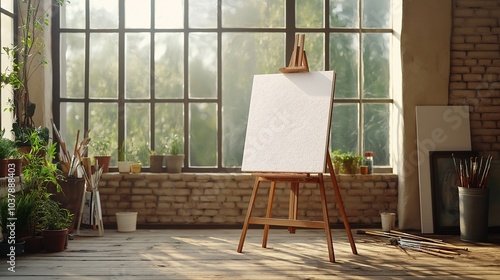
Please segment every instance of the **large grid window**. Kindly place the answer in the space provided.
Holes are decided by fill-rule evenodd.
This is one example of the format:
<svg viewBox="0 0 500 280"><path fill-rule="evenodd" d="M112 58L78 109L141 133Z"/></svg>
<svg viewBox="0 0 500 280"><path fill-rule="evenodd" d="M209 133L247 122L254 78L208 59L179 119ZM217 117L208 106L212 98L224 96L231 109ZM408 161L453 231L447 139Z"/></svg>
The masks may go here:
<svg viewBox="0 0 500 280"><path fill-rule="evenodd" d="M63 6L53 19L54 77L54 116L68 143L74 143L77 130L89 131L92 138L108 139L114 148L112 164L116 162L116 149L120 143L124 143L129 154L147 166L148 150L161 150L167 137L173 132L184 137L185 171L237 171L241 165L252 82L254 74L275 73L288 62L296 33L306 33L306 52L311 71L336 70L337 77L330 149L361 153L367 150L375 151L375 166L389 166L389 123L392 100L390 82L391 0L195 0L72 0L70 4Z"/></svg>

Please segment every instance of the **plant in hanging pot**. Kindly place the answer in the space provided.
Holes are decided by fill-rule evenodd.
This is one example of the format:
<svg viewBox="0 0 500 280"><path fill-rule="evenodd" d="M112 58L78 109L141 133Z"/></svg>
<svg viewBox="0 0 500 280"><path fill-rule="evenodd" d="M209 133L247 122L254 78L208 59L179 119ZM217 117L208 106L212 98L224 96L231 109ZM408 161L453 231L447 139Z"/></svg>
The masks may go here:
<svg viewBox="0 0 500 280"><path fill-rule="evenodd" d="M50 199L45 200L41 212L41 218L40 223L43 229L42 234L44 242L44 248L46 252L58 252L62 251L66 248L67 244L68 229L73 222L73 214L68 209L60 207L59 203L49 198Z"/></svg>
<svg viewBox="0 0 500 280"><path fill-rule="evenodd" d="M479 242L487 241L488 237L489 198L489 191L487 184L492 158L492 156L460 159L457 160L452 153L454 165L458 178L458 182L460 226L460 239L464 241Z"/></svg>
<svg viewBox="0 0 500 280"><path fill-rule="evenodd" d="M103 169L103 173L105 173L109 172L109 166L111 158L110 151L110 141L104 138L98 136L97 140L91 142L91 146L95 161L97 162L100 167L101 165Z"/></svg>
<svg viewBox="0 0 500 280"><path fill-rule="evenodd" d="M182 170L184 159L183 148L184 142L181 136L176 133L172 132L169 138L167 138L166 145L167 151L167 155L165 156L166 164L166 169L168 173L180 173Z"/></svg>

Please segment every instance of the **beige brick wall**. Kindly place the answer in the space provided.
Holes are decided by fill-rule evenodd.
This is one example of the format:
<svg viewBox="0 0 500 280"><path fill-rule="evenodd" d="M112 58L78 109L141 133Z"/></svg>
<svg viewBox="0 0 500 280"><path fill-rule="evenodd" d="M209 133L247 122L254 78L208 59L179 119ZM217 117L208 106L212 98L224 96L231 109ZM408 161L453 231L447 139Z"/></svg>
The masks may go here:
<svg viewBox="0 0 500 280"><path fill-rule="evenodd" d="M500 1L494 0L454 0L453 5L453 26L451 42L451 68L449 88L449 105L470 105L471 132L472 148L484 154L489 154L498 159L500 155Z"/></svg>
<svg viewBox="0 0 500 280"><path fill-rule="evenodd" d="M138 225L239 225L243 223L255 178L249 174L194 174L190 173L172 174L162 173L158 174L150 173L129 174L105 173L99 183L104 224L116 224L115 212L138 211ZM369 225L380 223L380 213L386 211L396 212L397 204L397 176L390 174L374 174L372 175L338 175L337 177L348 219L351 224ZM301 184L299 188L299 219L322 220L319 189L316 184ZM289 186L284 184L278 184L273 205L273 217L288 217ZM342 222L329 176L326 176L326 189L331 223L337 224ZM264 216L269 187L269 183L261 183L253 216Z"/></svg>

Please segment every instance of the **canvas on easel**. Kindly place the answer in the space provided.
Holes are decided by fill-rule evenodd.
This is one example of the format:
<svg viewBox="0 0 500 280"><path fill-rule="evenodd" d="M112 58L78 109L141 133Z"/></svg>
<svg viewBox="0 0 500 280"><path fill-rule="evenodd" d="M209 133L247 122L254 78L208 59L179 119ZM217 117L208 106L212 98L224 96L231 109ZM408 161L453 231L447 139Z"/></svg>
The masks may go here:
<svg viewBox="0 0 500 280"><path fill-rule="evenodd" d="M253 172L299 172L320 173L325 171L326 157L328 147L333 99L335 73L330 71L282 74L254 75L242 165L242 171Z"/></svg>

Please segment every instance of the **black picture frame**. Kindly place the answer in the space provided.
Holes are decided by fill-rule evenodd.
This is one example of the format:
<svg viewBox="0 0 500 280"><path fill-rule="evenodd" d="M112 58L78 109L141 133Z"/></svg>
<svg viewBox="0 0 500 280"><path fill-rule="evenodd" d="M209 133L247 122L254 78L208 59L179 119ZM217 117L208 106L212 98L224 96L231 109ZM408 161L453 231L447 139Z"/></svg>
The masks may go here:
<svg viewBox="0 0 500 280"><path fill-rule="evenodd" d="M429 151L430 162L432 206L434 233L439 234L460 234L460 228L459 203L458 194L458 177L454 166L453 157L458 161L477 156L477 152L471 151Z"/></svg>

